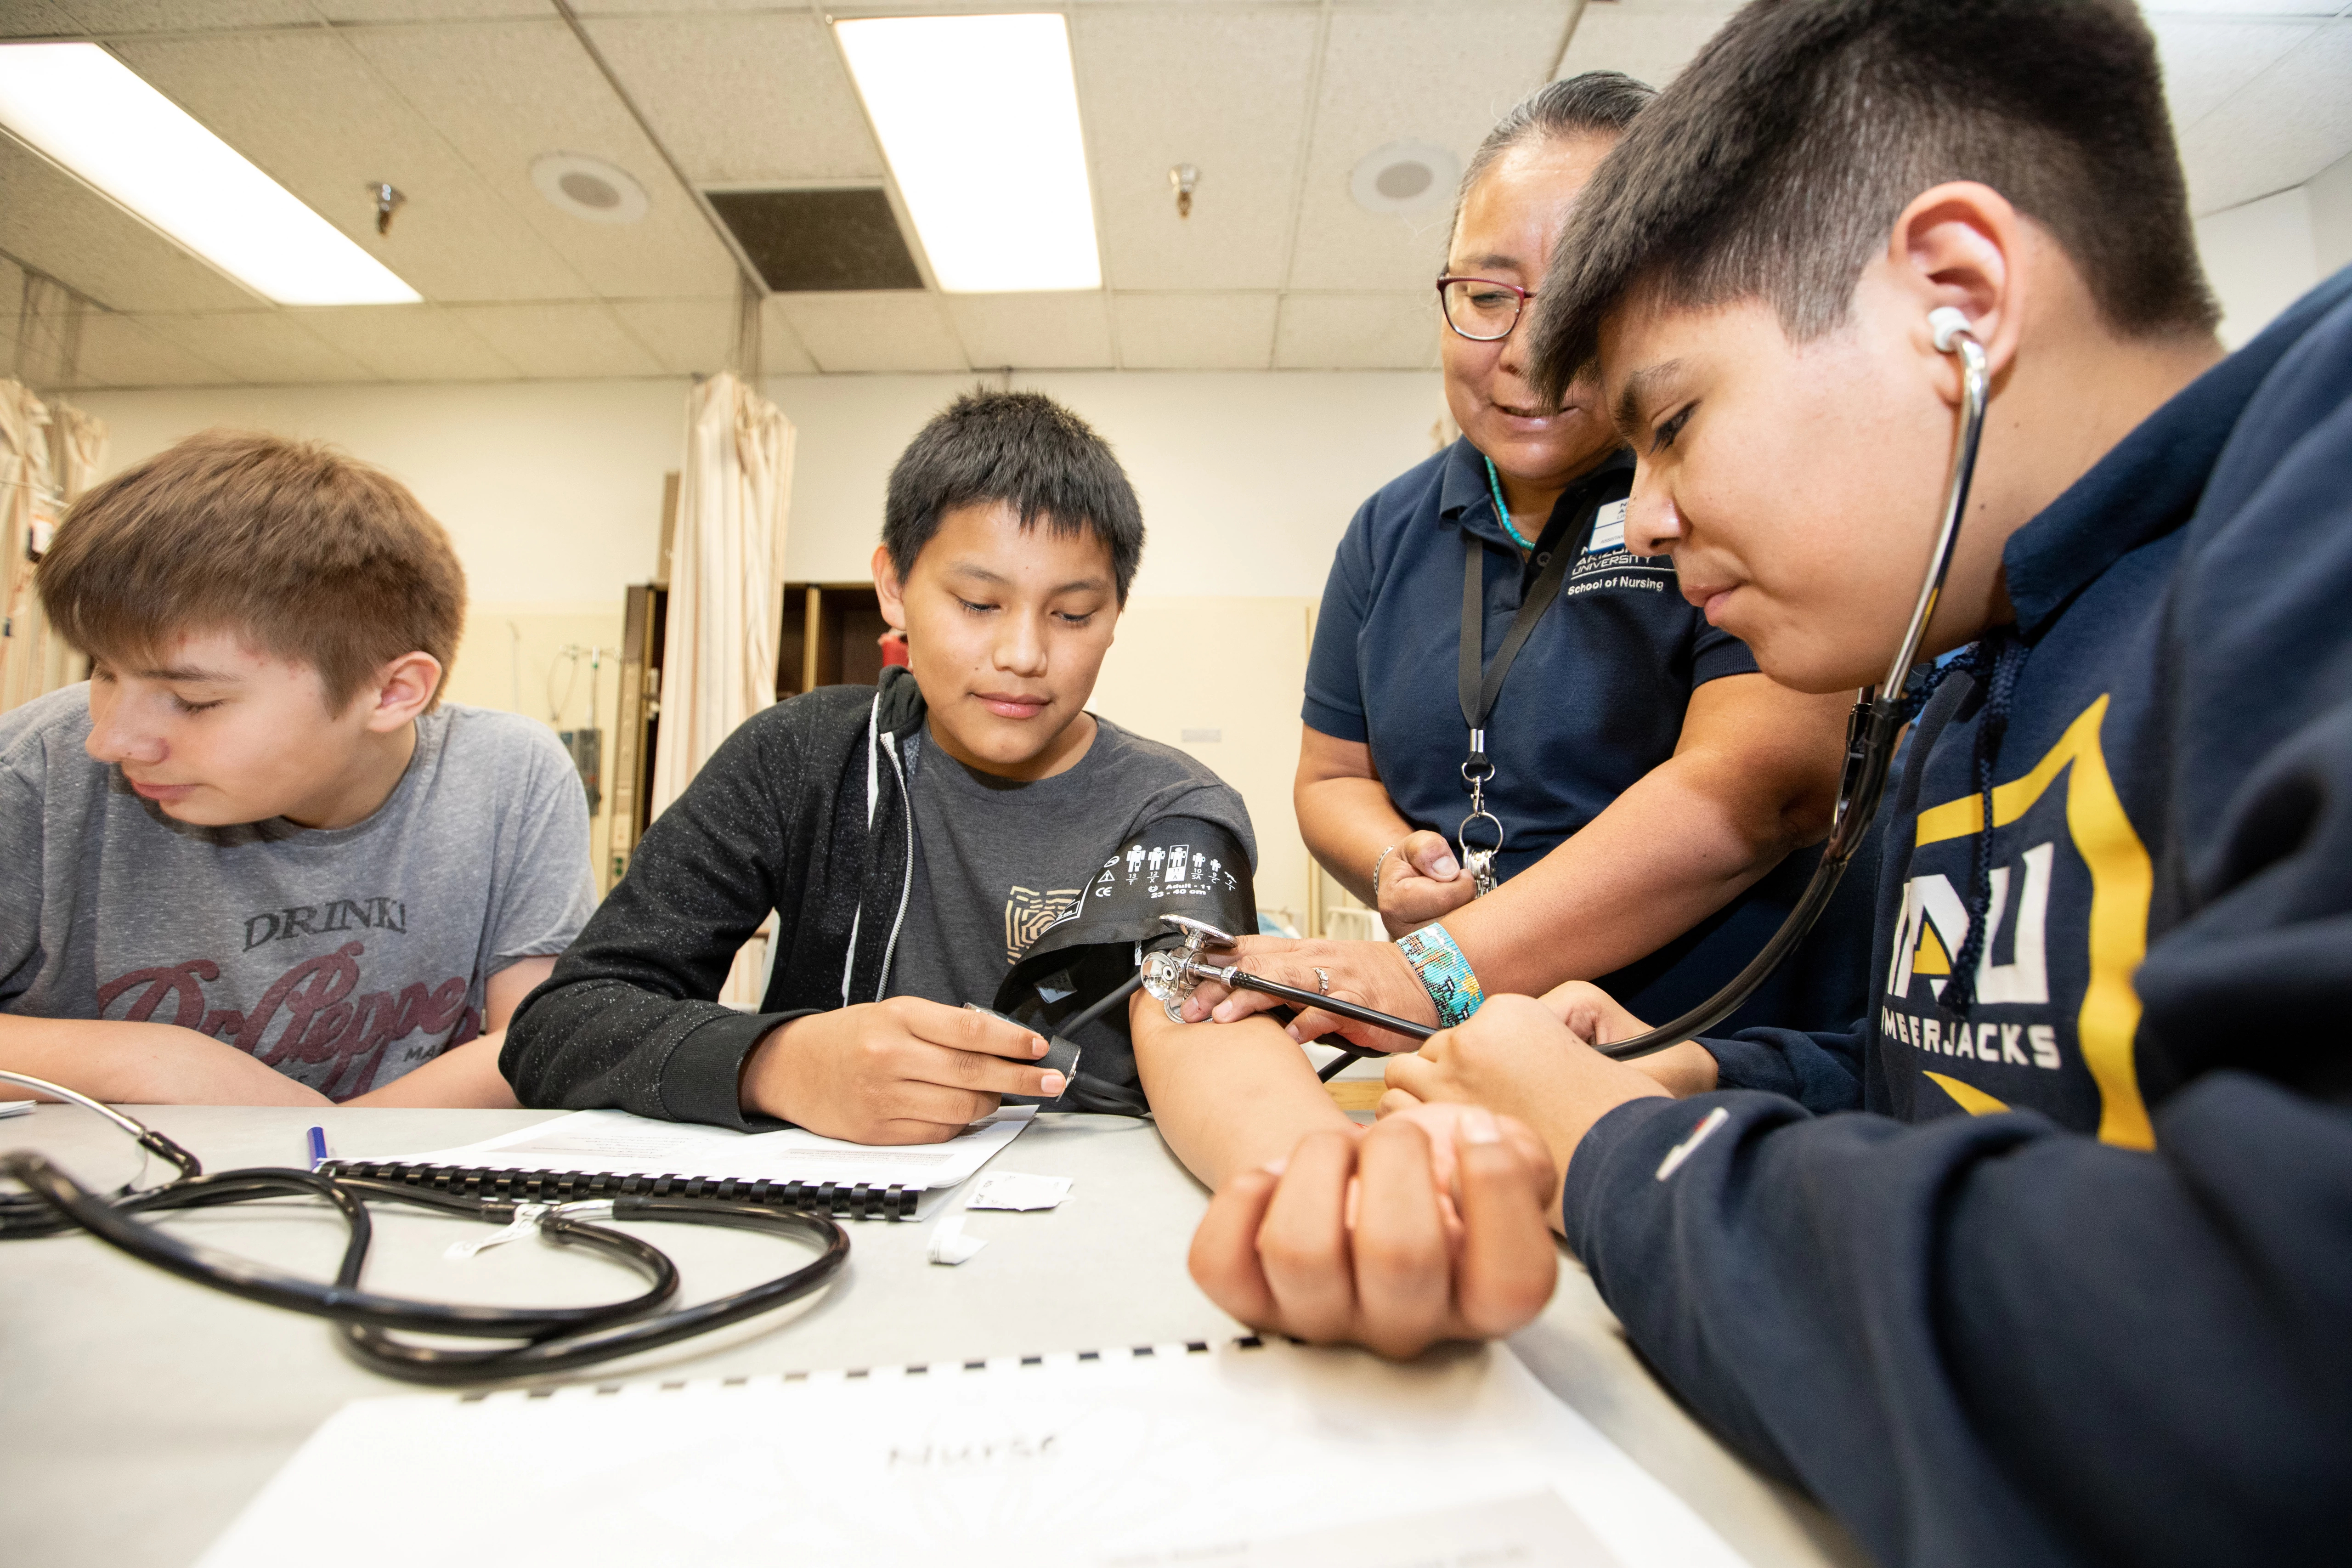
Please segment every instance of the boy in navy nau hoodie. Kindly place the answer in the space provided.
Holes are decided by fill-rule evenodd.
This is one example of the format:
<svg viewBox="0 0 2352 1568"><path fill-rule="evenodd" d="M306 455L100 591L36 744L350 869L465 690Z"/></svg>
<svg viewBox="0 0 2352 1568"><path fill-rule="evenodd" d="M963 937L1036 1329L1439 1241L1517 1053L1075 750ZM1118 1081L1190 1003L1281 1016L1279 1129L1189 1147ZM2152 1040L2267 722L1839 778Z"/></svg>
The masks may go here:
<svg viewBox="0 0 2352 1568"><path fill-rule="evenodd" d="M1428 1149L1411 1121L1227 1183L1194 1243L1195 1274L1252 1322L1397 1342L1439 1302L1496 1306L1482 1226L1512 1221L1516 1155L1488 1113L1532 1126L1564 1175L1556 1223L1646 1359L1727 1441L1822 1500L1884 1563L2340 1563L2352 1528L2352 272L2327 281L2225 360L2199 267L2151 38L2116 0L1784 0L1742 11L1636 123L1597 175L1543 285L1538 374L1557 389L1593 358L1637 459L1628 544L1673 554L1685 592L1788 685L1820 692L1874 681L1900 639L1936 529L1961 388L1928 312L1958 309L1990 361L1992 397L1965 531L1924 652L1963 650L1927 698L1882 810L1874 1006L1846 1035L1755 1030L1621 1065L1585 1047L1644 1026L1590 987L1502 999L1389 1068L1390 1100L1478 1104L1461 1181L1486 1184L1465 1247L1423 1247L1418 1269L1349 1279L1341 1196L1351 1164ZM1429 1235L1433 1195L1389 1180L1351 1237L1392 1259ZM1318 1256L1300 1214L1331 1232L1323 1269L1264 1268L1257 1225L1280 1190L1286 1259Z"/></svg>

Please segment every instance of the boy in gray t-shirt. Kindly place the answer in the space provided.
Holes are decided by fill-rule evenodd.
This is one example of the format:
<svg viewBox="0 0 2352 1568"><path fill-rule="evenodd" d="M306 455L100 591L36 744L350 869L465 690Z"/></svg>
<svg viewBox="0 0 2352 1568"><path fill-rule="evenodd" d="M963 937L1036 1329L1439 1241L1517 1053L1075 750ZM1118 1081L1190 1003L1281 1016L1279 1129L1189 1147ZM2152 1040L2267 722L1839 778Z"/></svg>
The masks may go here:
<svg viewBox="0 0 2352 1568"><path fill-rule="evenodd" d="M94 660L92 679L0 716L0 1063L116 1102L512 1105L495 1059L506 1019L576 933L592 909L584 797L554 736L528 719L436 702L463 618L464 576L441 530L398 483L324 447L218 431L188 440L96 489L68 515L36 578L53 622Z"/></svg>

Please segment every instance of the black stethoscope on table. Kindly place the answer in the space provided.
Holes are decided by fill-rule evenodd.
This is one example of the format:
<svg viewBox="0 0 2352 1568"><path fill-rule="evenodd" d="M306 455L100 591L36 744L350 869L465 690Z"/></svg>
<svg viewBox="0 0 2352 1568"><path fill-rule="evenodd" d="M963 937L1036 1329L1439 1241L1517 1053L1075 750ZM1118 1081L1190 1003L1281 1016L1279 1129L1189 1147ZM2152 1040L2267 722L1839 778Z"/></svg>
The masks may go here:
<svg viewBox="0 0 2352 1568"><path fill-rule="evenodd" d="M57 1235L76 1228L159 1268L228 1294L331 1321L352 1357L376 1371L412 1382L447 1384L564 1373L670 1344L779 1308L820 1288L837 1273L849 1254L847 1233L826 1215L710 1198L631 1196L551 1205L415 1188L364 1178L266 1166L207 1175L194 1154L163 1134L87 1096L28 1075L0 1071L0 1078L82 1106L110 1121L178 1173L161 1185L92 1194L36 1152L0 1153L0 1174L27 1188L27 1195L0 1194L0 1240ZM628 1300L587 1307L513 1309L422 1301L369 1292L358 1285L372 1239L369 1201L391 1202L537 1233L552 1243L595 1251L638 1271L647 1288ZM331 1285L277 1273L233 1255L185 1242L130 1216L147 1212L203 1208L283 1196L314 1196L332 1205L346 1226L347 1241L338 1273ZM596 1222L609 1220L701 1224L754 1231L820 1246L815 1260L759 1285L695 1306L661 1310L677 1292L679 1274L667 1256L646 1242ZM394 1338L395 1331L506 1342L488 1348L448 1347Z"/></svg>
<svg viewBox="0 0 2352 1568"><path fill-rule="evenodd" d="M1864 689L1852 711L1835 812L1820 862L1794 909L1758 955L1714 995L1677 1019L1625 1040L1595 1046L1601 1055L1622 1060L1651 1055L1712 1029L1737 1011L1816 925L1862 844L1878 806L1905 722L1904 690L1949 569L1976 465L1990 395L1987 360L1962 311L1941 306L1927 315L1937 351L1958 356L1962 374L1962 401L1937 535L1906 633L1880 686ZM1438 1032L1430 1026L1201 960L1203 947L1230 946L1234 939L1195 921L1179 921L1188 929L1186 948L1153 955L1138 981L1172 1009L1202 979L1270 994L1421 1041ZM1480 679L1477 647L1467 630L1483 605L1479 554L1468 552L1464 595L1465 629L1460 687L1465 713L1472 723L1473 752L1464 775L1473 785L1475 820L1478 784L1493 772L1484 756L1482 721L1524 629L1515 625L1496 666ZM1564 550L1545 570L1528 603L1534 606L1545 583L1574 556ZM1352 1047L1320 1075L1327 1078L1353 1059L1380 1053ZM1486 764L1483 777L1473 778L1474 764ZM1483 552L1483 544L1472 539L1468 552Z"/></svg>

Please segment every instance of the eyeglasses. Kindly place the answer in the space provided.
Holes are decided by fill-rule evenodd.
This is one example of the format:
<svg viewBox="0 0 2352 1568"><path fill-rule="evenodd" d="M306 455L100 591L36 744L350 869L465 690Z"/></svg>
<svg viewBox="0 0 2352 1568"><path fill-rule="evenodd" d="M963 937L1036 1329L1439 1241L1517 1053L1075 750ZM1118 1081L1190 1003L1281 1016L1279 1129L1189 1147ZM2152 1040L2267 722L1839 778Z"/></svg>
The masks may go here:
<svg viewBox="0 0 2352 1568"><path fill-rule="evenodd" d="M1535 297L1533 292L1512 284L1487 279L1446 275L1435 281L1446 323L1459 336L1475 342L1495 342L1507 337L1517 324L1526 301Z"/></svg>

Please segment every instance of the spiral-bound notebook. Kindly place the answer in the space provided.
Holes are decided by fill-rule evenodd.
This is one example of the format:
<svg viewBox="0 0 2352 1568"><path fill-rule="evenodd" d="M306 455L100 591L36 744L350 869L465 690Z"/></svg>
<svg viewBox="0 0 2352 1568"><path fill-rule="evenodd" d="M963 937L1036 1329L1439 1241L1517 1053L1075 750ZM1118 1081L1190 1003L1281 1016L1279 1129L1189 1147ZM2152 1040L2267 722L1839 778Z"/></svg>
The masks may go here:
<svg viewBox="0 0 2352 1568"><path fill-rule="evenodd" d="M629 1195L710 1196L856 1218L912 1219L927 1197L964 1182L1030 1124L1034 1106L1004 1107L941 1144L865 1146L793 1129L749 1134L708 1126L659 1121L606 1110L576 1112L475 1144L424 1153L331 1160L320 1168L333 1173L482 1195L563 1203Z"/></svg>
<svg viewBox="0 0 2352 1568"><path fill-rule="evenodd" d="M1252 1338L1213 1348L1206 1342L685 1383L615 1384L356 1401L328 1420L217 1541L198 1568L1734 1568L1741 1560L1680 1500L1559 1400L1504 1346L1442 1353L1409 1365ZM351 1477L376 1473L389 1455L430 1456L393 1507L352 1512Z"/></svg>

